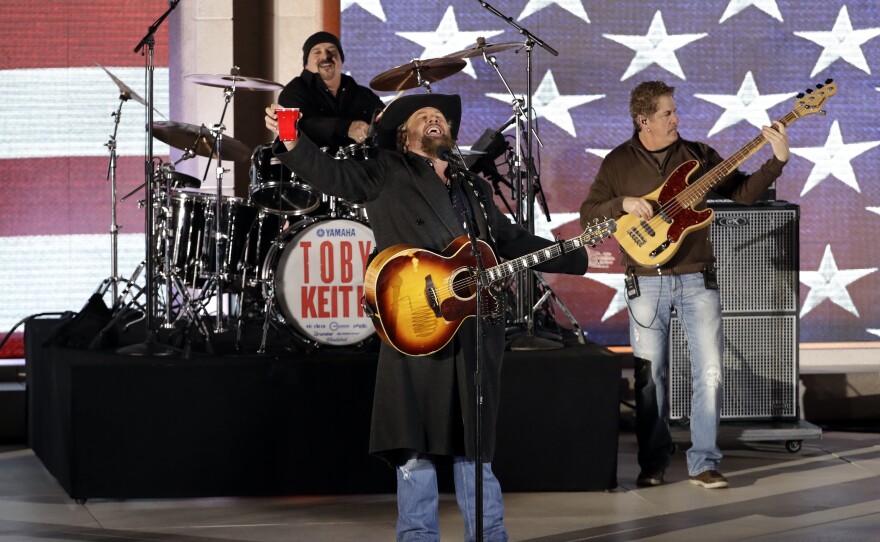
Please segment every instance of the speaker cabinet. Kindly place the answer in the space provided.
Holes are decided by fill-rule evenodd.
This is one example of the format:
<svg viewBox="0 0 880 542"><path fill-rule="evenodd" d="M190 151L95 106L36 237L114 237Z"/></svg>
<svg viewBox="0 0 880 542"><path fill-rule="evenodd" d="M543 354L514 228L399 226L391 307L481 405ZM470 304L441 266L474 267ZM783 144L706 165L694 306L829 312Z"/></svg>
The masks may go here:
<svg viewBox="0 0 880 542"><path fill-rule="evenodd" d="M799 209L797 205L780 202L774 205L750 206L714 206L715 216L710 233L716 257L719 284L721 289L722 309L725 313L745 313L776 314L786 312L797 312L799 285Z"/></svg>
<svg viewBox="0 0 880 542"><path fill-rule="evenodd" d="M721 294L724 347L723 365L724 399L721 415L722 420L797 419L799 322L797 312L799 304L799 207L785 202L757 206L714 205L715 217L710 233L717 261L718 280ZM679 320L673 317L670 327L668 388L671 420L687 420L690 416L692 386L690 360L685 333Z"/></svg>
<svg viewBox="0 0 880 542"><path fill-rule="evenodd" d="M777 316L740 316L724 315L722 319L724 336L724 352L722 364L724 396L721 418L729 420L780 419L797 418L797 325L797 315ZM671 345L669 379L670 419L683 420L690 418L692 382L692 376L685 334L679 320L674 317L670 327L670 341Z"/></svg>

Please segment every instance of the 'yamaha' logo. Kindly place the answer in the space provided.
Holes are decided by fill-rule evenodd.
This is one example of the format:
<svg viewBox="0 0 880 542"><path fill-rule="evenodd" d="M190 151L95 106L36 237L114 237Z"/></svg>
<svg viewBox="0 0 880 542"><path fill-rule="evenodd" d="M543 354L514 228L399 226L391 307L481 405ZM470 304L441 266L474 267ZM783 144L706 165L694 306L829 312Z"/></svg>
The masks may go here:
<svg viewBox="0 0 880 542"><path fill-rule="evenodd" d="M727 227L740 227L745 226L749 224L749 220L745 217L724 216L722 217L717 217L715 223L720 226Z"/></svg>

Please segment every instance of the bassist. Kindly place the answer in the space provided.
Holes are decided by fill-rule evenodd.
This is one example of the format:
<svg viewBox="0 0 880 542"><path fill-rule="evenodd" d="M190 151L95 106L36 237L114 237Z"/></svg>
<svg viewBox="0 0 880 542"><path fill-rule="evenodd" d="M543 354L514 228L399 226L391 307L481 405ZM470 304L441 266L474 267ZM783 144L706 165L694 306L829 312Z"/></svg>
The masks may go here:
<svg viewBox="0 0 880 542"><path fill-rule="evenodd" d="M654 249L646 258L668 259L657 265L640 264L632 255L624 252L622 262L627 270L626 281L630 322L630 337L635 363L636 425L640 470L637 486L662 485L672 443L668 423L668 393L665 380L668 364L668 335L671 313L674 308L687 335L694 378L690 428L693 446L686 453L691 484L707 488L724 488L729 484L718 468L722 455L717 443L717 432L723 400L722 362L723 346L720 297L714 275L715 261L707 227L702 227ZM632 138L611 151L605 158L580 210L581 226L596 218L611 217L619 220L616 236L621 235L621 216L646 225L647 232L632 232L631 237L641 243L662 226L681 227L669 217L671 204L663 205L661 186L672 182L676 169L687 161L696 161L690 180L695 180L723 161L717 152L706 144L685 142L678 133L679 120L673 95L675 89L659 81L647 81L636 86L631 93L630 110L634 131ZM734 170L714 186L716 192L739 203L752 204L779 177L789 157L789 147L784 124L776 121L772 127L763 127L761 133L771 145L774 154L751 176ZM702 194L692 207L698 211L707 207Z"/></svg>

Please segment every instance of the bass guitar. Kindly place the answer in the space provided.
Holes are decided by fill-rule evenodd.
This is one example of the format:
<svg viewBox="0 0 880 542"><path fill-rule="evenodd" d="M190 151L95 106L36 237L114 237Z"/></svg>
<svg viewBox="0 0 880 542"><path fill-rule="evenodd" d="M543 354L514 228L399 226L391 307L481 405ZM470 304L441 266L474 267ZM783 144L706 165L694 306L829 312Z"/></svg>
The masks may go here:
<svg viewBox="0 0 880 542"><path fill-rule="evenodd" d="M654 212L650 219L643 219L635 215L625 214L617 219L617 230L614 234L620 245L634 261L645 267L657 267L668 261L678 250L680 241L690 232L707 227L712 221L714 213L711 209L695 210L695 206L701 202L712 187L726 177L768 141L761 134L691 184L688 179L698 166L697 160L687 161L675 169L658 189L642 197L652 205ZM810 89L796 98L794 109L778 121L787 127L799 118L819 112L824 113L820 108L837 92L837 85L830 79L824 84L817 84L815 90Z"/></svg>
<svg viewBox="0 0 880 542"><path fill-rule="evenodd" d="M467 236L458 237L439 254L407 245L394 245L380 252L369 265L365 273L365 311L371 318L379 337L404 354L415 356L429 355L443 348L452 338L465 319L476 314L476 293L478 284L483 285L481 315L490 314L496 310L497 302L487 286L509 276L587 245L591 246L613 234L617 225L612 219L588 227L580 236L499 264L490 246L481 240L476 241L483 269L478 277L470 242Z"/></svg>

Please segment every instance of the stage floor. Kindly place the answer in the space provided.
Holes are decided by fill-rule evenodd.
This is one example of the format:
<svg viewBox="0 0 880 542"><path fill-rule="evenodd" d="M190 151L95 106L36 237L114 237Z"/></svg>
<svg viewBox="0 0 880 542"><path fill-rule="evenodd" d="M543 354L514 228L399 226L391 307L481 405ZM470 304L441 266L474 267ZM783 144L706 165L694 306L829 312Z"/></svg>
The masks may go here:
<svg viewBox="0 0 880 542"><path fill-rule="evenodd" d="M687 483L684 453L674 454L664 487L636 488L635 435L624 430L619 437L619 487L610 491L574 492L507 492L505 521L512 541L571 542L580 541L617 542L629 540L676 541L824 542L829 541L865 542L877 540L880 516L880 433L847 433L826 429L821 440L805 441L801 453L788 454L781 444L724 443L722 468L732 486L724 490L706 490ZM75 503L29 448L0 448L0 539L37 542L107 540L185 542L207 541L294 542L386 542L394 539L395 503L393 494L236 498L91 500ZM462 541L463 528L453 495L443 494L440 505L442 542Z"/></svg>

